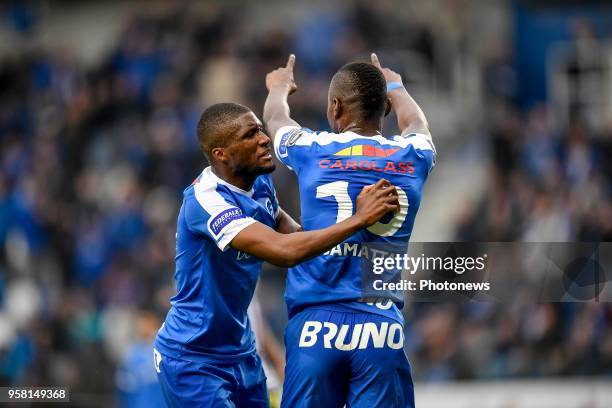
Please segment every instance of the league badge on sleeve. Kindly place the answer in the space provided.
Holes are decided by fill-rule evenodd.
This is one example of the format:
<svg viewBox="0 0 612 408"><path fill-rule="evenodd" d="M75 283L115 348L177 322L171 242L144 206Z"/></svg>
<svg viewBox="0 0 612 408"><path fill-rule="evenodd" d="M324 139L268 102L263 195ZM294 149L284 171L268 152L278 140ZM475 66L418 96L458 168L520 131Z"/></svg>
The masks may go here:
<svg viewBox="0 0 612 408"><path fill-rule="evenodd" d="M294 129L284 134L281 138L279 145L279 153L282 157L286 157L287 153L287 148L293 146L297 141L303 134L302 129L298 128L299 129Z"/></svg>

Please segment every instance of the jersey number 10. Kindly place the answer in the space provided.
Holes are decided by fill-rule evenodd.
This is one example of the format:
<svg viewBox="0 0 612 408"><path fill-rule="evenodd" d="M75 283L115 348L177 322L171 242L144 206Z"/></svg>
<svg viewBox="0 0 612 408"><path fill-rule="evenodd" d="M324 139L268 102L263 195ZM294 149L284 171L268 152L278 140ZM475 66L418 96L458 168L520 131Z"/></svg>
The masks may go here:
<svg viewBox="0 0 612 408"><path fill-rule="evenodd" d="M349 183L345 181L338 181L325 184L317 187L316 198L334 197L338 205L338 211L336 219L336 224L352 216L354 206L348 191L348 187ZM409 204L406 193L399 187L395 186L398 196L400 209L389 222L385 223L379 222L367 228L372 233L384 237L391 236L397 232L401 227L407 216Z"/></svg>

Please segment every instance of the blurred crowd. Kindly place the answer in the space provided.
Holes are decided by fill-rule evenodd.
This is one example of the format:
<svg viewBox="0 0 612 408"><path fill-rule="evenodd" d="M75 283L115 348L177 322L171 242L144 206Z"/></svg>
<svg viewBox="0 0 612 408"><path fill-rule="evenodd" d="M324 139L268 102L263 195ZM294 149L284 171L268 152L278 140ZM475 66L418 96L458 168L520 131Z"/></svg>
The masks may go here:
<svg viewBox="0 0 612 408"><path fill-rule="evenodd" d="M196 143L195 130L199 115L206 106L219 101L239 101L260 113L266 93L264 73L284 63L290 51L298 54L298 85L305 84L292 102L292 115L311 128L326 128L324 110L330 75L342 64L376 49L411 49L432 72L446 72L434 57L434 33L423 21L402 22L384 2L362 1L340 13L328 10L304 19L299 26L247 32L247 13L235 13L232 7L209 3L165 7L163 12L143 11L130 15L112 50L96 67L85 67L67 50L33 47L3 58L0 71L0 384L59 384L90 394L118 392L118 398L128 398L136 383L148 381L147 375L125 366L127 360L139 365L174 292L173 270L175 222L182 191L206 164ZM458 240L609 240L612 236L612 207L610 198L612 131L596 139L579 117L561 132L550 131L545 109L537 106L524 115L507 100L488 124L481 125L490 142L491 178L481 203L467 210L457 224ZM517 297L516 305L409 305L408 348L417 380L433 381L520 376L611 374L612 309L604 304L539 304ZM17 3L0 8L2 23L26 39L36 31L37 10ZM295 178L279 166L274 175L281 204L296 216L300 214ZM274 329L280 334L286 317L280 292L275 294L276 303L263 303ZM269 267L265 281L277 292L281 291L283 274Z"/></svg>
<svg viewBox="0 0 612 408"><path fill-rule="evenodd" d="M528 294L517 292L516 301L498 304L494 303L476 302L449 305L413 303L407 306L407 337L409 355L416 379L428 382L446 382L454 380L558 377L603 375L612 376L612 336L611 332L612 311L610 305L605 303L538 303L537 294Z"/></svg>
<svg viewBox="0 0 612 408"><path fill-rule="evenodd" d="M457 238L466 241L501 241L566 242L578 241L591 242L612 241L612 113L602 130L592 130L579 111L573 113L567 128L558 129L545 106L538 105L523 113L507 101L498 103L489 113L489 122L485 128L488 152L491 163L486 192L480 201L463 213L458 220Z"/></svg>
<svg viewBox="0 0 612 408"><path fill-rule="evenodd" d="M488 102L483 108L482 138L488 163L487 184L481 197L459 212L456 224L456 241L491 242L525 241L530 242L612 242L612 111L602 121L604 125L597 129L589 121L589 112L578 99L569 101L568 126L562 126L547 105L541 104L522 109L517 101L517 75L512 61L502 52L483 63L482 73L484 100ZM417 304L410 313L417 336L412 337L417 355L414 366L422 379L443 381L459 378L492 378L520 376L612 375L612 306L608 303L538 303L538 293L525 293L518 293L514 301L503 305L469 304L453 308L427 307ZM571 72L569 87L575 86L580 73L573 58L569 58L560 69ZM578 37L566 46L571 50L582 38ZM583 27L589 24L580 20L578 26Z"/></svg>

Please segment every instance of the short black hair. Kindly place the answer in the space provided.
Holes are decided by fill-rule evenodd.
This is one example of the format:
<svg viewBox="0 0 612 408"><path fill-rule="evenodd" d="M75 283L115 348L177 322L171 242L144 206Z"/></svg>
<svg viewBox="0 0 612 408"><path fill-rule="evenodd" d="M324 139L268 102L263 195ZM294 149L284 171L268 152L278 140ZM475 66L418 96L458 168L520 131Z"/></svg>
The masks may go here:
<svg viewBox="0 0 612 408"><path fill-rule="evenodd" d="M236 103L220 103L212 105L203 112L198 122L197 129L197 135L199 144L202 151L210 162L212 159L212 150L217 147L225 147L229 141L227 136L235 125L235 120L241 115L252 111L247 107Z"/></svg>
<svg viewBox="0 0 612 408"><path fill-rule="evenodd" d="M339 69L332 79L330 87L330 96L344 98L349 104L352 100L359 109L364 120L378 120L384 116L386 105L387 96L386 87L386 82L380 70L372 64L363 62L353 62L345 65Z"/></svg>

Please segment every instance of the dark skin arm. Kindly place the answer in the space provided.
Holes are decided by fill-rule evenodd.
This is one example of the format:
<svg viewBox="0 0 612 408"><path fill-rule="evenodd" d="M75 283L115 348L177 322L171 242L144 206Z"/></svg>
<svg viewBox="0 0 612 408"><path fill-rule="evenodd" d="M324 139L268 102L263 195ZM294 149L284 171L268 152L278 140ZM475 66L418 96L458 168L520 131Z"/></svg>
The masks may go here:
<svg viewBox="0 0 612 408"><path fill-rule="evenodd" d="M291 54L285 67L279 68L271 72L266 75L266 86L269 92L264 105L263 114L263 120L273 141L278 130L284 126L301 126L290 117L290 110L287 99L290 94L294 93L297 89L297 85L295 84L293 70L295 62L295 55Z"/></svg>
<svg viewBox="0 0 612 408"><path fill-rule="evenodd" d="M337 224L319 230L282 234L261 223L257 222L245 228L231 241L231 246L235 249L255 256L277 266L290 267L328 250L360 230L376 223L386 214L391 211L397 211L399 207L397 193L387 180L381 179L374 185L364 187L357 198L356 212L353 216Z"/></svg>
<svg viewBox="0 0 612 408"><path fill-rule="evenodd" d="M396 114L398 122L398 126L403 136L411 133L420 133L430 135L429 126L424 113L419 106L409 94L406 89L402 87L393 90L388 93L388 97ZM387 83L392 82L402 83L402 79L400 75L388 68L383 68L380 63L376 54L372 52L371 57L372 64L376 66L383 74Z"/></svg>

